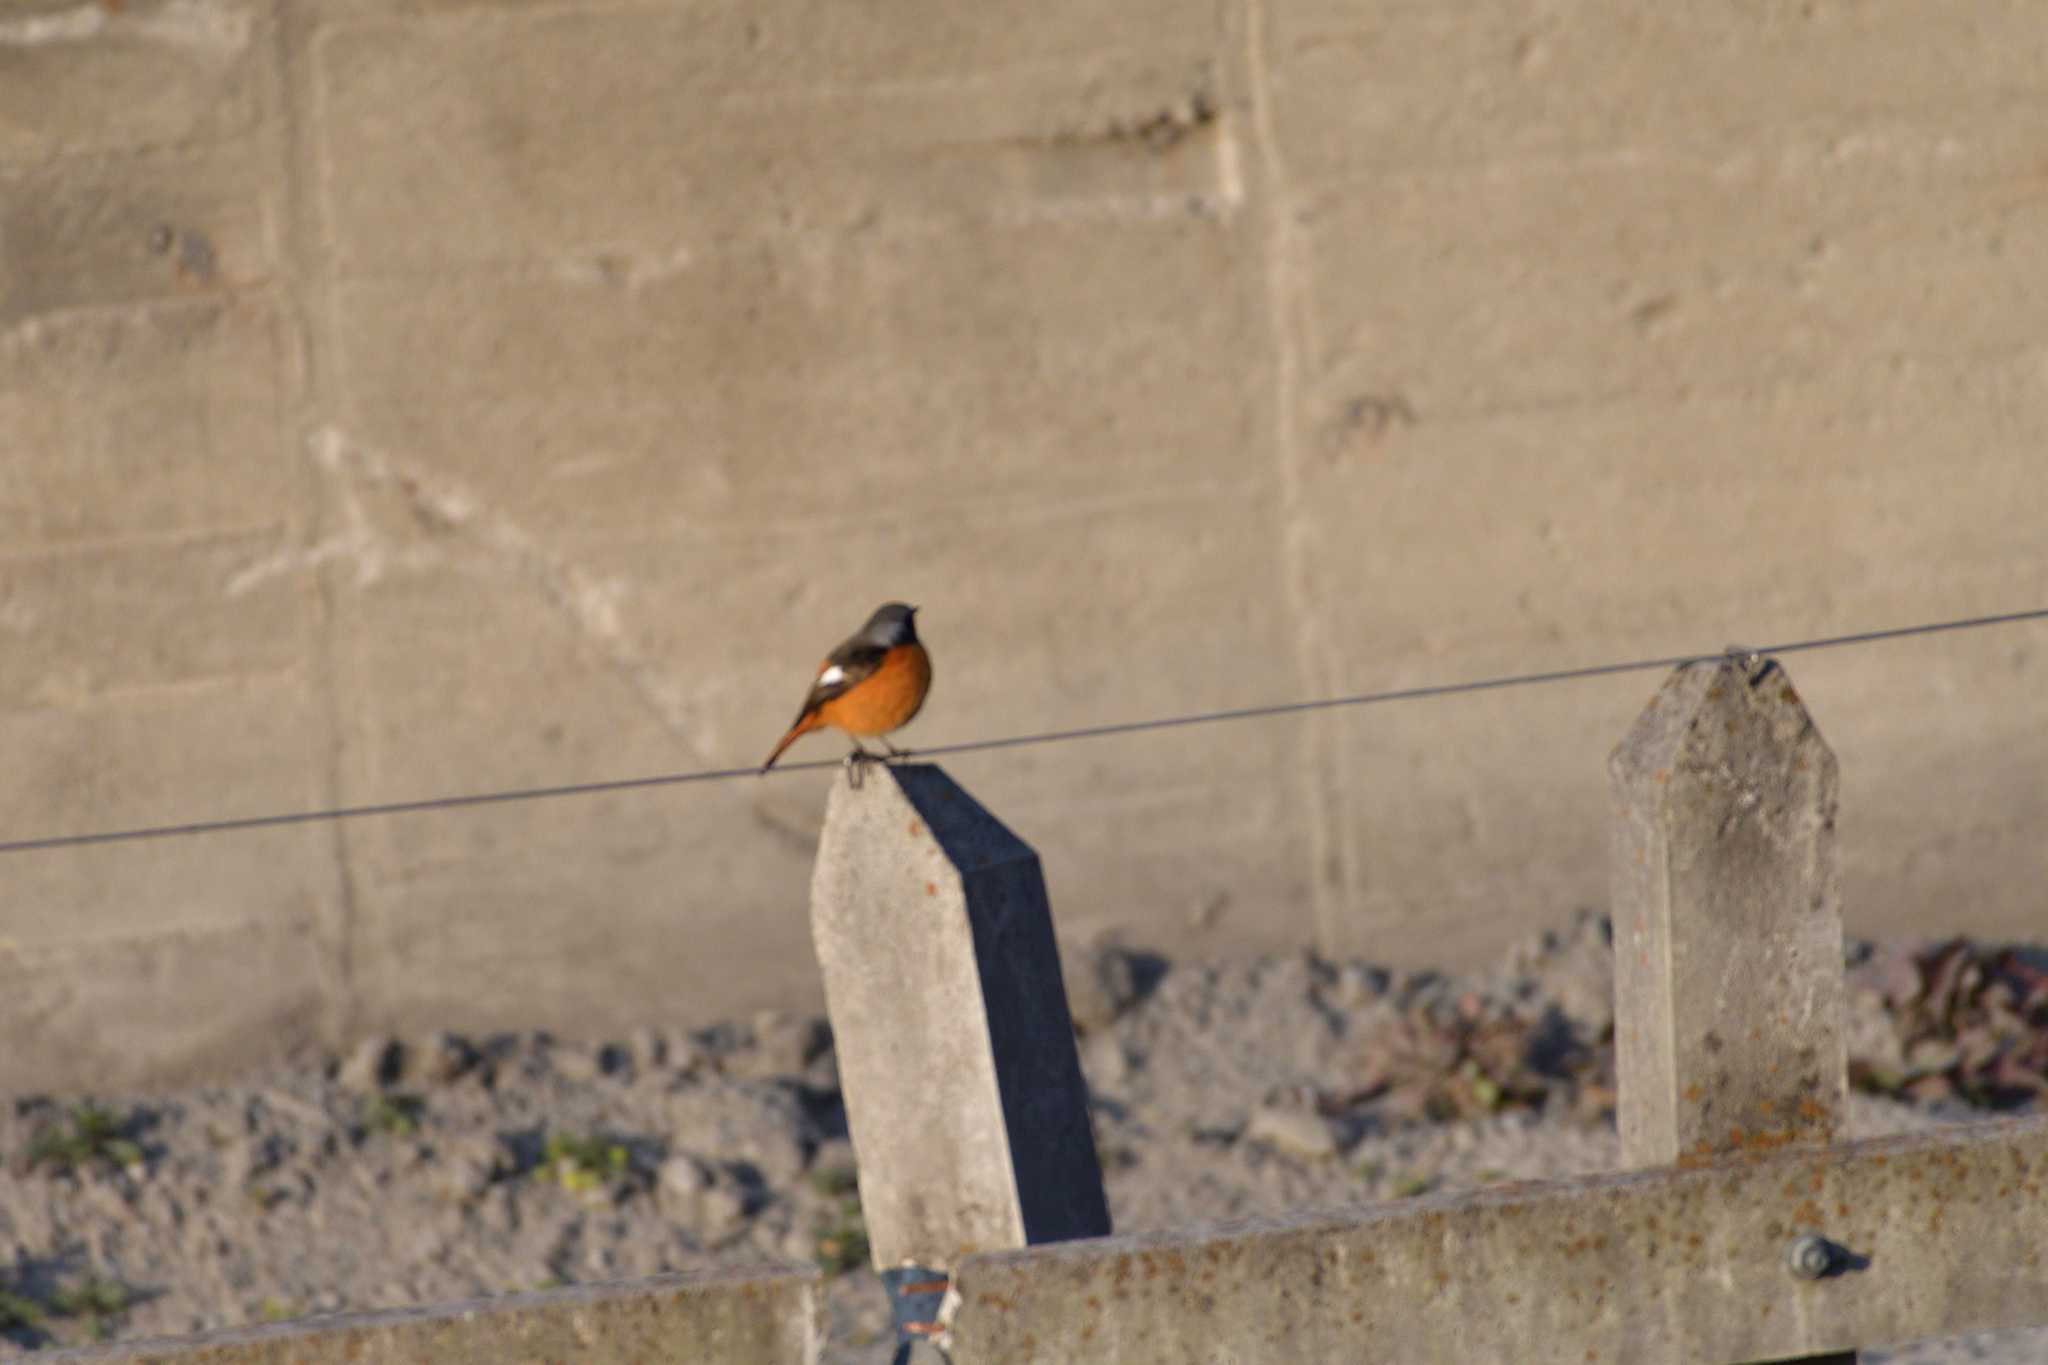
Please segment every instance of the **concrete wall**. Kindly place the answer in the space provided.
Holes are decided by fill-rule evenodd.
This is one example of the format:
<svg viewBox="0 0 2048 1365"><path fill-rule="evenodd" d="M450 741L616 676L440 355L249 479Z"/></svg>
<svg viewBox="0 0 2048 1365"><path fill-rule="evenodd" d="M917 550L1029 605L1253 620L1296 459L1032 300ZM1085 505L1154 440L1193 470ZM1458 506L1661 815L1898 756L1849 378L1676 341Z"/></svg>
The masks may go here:
<svg viewBox="0 0 2048 1365"><path fill-rule="evenodd" d="M2048 591L2048 6L1905 3L1118 4L464 3L460 0L0 0L0 828L8 837L758 761L787 719L818 656L884 597L920 602L939 677L915 744L2040 606ZM577 1034L816 999L802 900L826 781L813 776L6 858L0 865L0 1081L76 1085L179 1075L373 1028L542 1024ZM961 758L954 773L1041 851L1064 933L1110 927L1181 954L1305 941L1383 958L1457 960L1605 896L1604 757L1659 680L1641 677ZM2038 930L2047 803L2043 629L2026 627L1788 661L1842 765L1845 909L1851 930Z"/></svg>
<svg viewBox="0 0 2048 1365"><path fill-rule="evenodd" d="M455 1365L553 1365L572 1360L588 1365L634 1365L652 1359L711 1361L723 1365L815 1365L821 1356L825 1323L821 1289L815 1272L757 1268L659 1276L416 1308L342 1314L256 1327L47 1353L49 1365L414 1365L426 1361Z"/></svg>

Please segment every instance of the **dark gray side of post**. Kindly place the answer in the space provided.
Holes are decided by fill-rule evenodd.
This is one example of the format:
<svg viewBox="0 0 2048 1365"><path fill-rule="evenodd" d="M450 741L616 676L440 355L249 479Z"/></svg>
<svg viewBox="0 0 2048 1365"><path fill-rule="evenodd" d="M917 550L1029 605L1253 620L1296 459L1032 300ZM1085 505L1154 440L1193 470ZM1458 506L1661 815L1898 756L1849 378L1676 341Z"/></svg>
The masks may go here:
<svg viewBox="0 0 2048 1365"><path fill-rule="evenodd" d="M1037 853L933 765L901 765L893 771L905 796L920 813L947 856L962 870L989 1035L1027 1244L1109 1234L1111 1227L1067 1000L1050 903ZM990 871L995 863L1009 864L1003 873Z"/></svg>
<svg viewBox="0 0 2048 1365"><path fill-rule="evenodd" d="M902 790L963 874L984 1007L1027 1244L1106 1235L1112 1230L1088 1113L1086 1083L1080 1069L1049 900L1037 854L933 765L903 765L894 770ZM1021 851L1023 864L1002 875L988 875L983 860L1015 863Z"/></svg>
<svg viewBox="0 0 2048 1365"><path fill-rule="evenodd" d="M1094 1148L1094 1139L1051 919L1024 906L1006 905L1010 889L996 886L985 893L995 912L974 922L991 1038L1028 1244L1109 1234L1112 1226ZM1095 1167L1094 1179L1076 1178L1077 1168ZM984 895L970 877L970 896L980 902Z"/></svg>
<svg viewBox="0 0 2048 1365"><path fill-rule="evenodd" d="M1842 1009L1843 965L1836 850L1837 763L1784 671L1775 661L1735 656L1676 668L1609 759L1615 814L1612 861L1619 1122L1625 1164L1642 1167L1703 1160L1742 1151L1832 1142L1844 1128L1847 1098ZM1852 1351L1803 1358L1795 1365L1854 1365ZM1829 1280L1814 1277L1810 1293L1828 1293Z"/></svg>

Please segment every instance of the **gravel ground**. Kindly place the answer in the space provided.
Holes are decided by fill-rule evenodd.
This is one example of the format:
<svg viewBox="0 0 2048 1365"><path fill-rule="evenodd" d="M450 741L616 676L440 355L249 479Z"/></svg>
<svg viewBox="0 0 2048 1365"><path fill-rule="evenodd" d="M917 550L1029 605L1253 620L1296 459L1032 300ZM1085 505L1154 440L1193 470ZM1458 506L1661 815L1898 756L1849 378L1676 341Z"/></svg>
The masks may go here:
<svg viewBox="0 0 2048 1365"><path fill-rule="evenodd" d="M80 1342L182 1333L359 1308L417 1304L716 1265L819 1261L831 1269L831 1361L881 1360L888 1313L865 1253L829 1031L822 1020L769 1014L748 1022L592 1044L534 1034L370 1040L345 1058L309 1058L225 1085L156 1096L18 1097L0 1107L0 1358ZM1132 1231L1613 1169L1611 964L1604 922L1587 916L1518 948L1493 972L1460 978L1327 962L1307 954L1220 965L1175 965L1109 941L1076 951L1067 968L1116 1227ZM2048 1037L2048 958L1954 944L1859 947L1851 953L1851 1049L1859 1084L1851 1125L1858 1137L1970 1120L1989 1102L2010 1110L2040 1103L2032 1081ZM2008 1336L1865 1356L1871 1361L2048 1361L2048 1334Z"/></svg>

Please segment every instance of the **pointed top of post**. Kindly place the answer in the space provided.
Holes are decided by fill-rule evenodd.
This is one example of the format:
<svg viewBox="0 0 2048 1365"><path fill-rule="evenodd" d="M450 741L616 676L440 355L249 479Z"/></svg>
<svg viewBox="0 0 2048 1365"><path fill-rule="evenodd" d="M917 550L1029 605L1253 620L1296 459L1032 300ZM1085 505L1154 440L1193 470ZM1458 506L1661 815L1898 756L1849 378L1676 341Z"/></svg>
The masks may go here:
<svg viewBox="0 0 2048 1365"><path fill-rule="evenodd" d="M1630 791L1650 786L1665 788L1679 773L1720 774L1739 783L1761 768L1809 771L1832 790L1837 761L1783 668L1772 658L1732 650L1725 658L1695 661L1675 668L1610 755L1609 769L1614 781Z"/></svg>
<svg viewBox="0 0 2048 1365"><path fill-rule="evenodd" d="M928 834L952 868L965 872L1036 857L1027 844L957 784L941 767L928 763L870 764L857 787L845 773L834 782L826 818L827 826L860 816L871 817L890 807L907 817L902 822L904 834L914 839Z"/></svg>

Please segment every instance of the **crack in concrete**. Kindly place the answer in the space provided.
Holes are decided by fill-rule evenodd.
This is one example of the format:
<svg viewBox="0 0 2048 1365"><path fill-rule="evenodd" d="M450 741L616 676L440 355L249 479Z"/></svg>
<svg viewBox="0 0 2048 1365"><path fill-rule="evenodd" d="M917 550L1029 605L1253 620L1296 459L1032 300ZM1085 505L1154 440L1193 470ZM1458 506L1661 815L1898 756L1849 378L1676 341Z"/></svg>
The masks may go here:
<svg viewBox="0 0 2048 1365"><path fill-rule="evenodd" d="M1283 596L1292 617L1300 672L1311 693L1326 694L1335 690L1335 660L1316 609L1310 536L1303 479L1304 446L1299 427L1309 286L1305 278L1297 209L1277 131L1267 38L1268 18L1264 0L1245 0L1243 46L1254 154L1265 183L1264 237L1268 314L1275 359L1274 392ZM1331 740L1332 720L1320 715L1305 718L1301 726L1301 759L1312 853L1311 900L1319 946L1325 951L1338 951L1337 917L1354 899L1358 886L1357 858L1346 788Z"/></svg>
<svg viewBox="0 0 2048 1365"><path fill-rule="evenodd" d="M1187 138L1218 125L1221 114L1213 96L1206 88L1196 88L1184 98L1138 117L1112 117L1097 125L1081 129L1055 132L1032 140L1054 146L1094 143L1137 142L1156 152L1168 150Z"/></svg>
<svg viewBox="0 0 2048 1365"><path fill-rule="evenodd" d="M133 9L97 0L64 9L0 20L0 46L28 47L87 42L97 39L135 37L179 47L237 53L249 46L253 25L252 14L201 0L169 0L155 7Z"/></svg>
<svg viewBox="0 0 2048 1365"><path fill-rule="evenodd" d="M556 263L555 272L559 278L574 284L614 287L631 296L689 270L697 263L695 253L687 246L678 246L665 252L636 251L624 248L601 248L567 256Z"/></svg>
<svg viewBox="0 0 2048 1365"><path fill-rule="evenodd" d="M622 578L601 576L551 550L508 517L490 511L473 491L455 480L402 464L327 425L310 437L311 455L340 514L341 529L308 545L285 547L240 568L224 585L229 596L238 596L273 578L334 565L354 565L356 586L369 587L390 574L446 570L523 584L549 605L627 684L667 732L706 759L706 727L691 705L634 642L621 609L631 590ZM395 510L424 536L410 536L381 524L368 494L396 494Z"/></svg>

